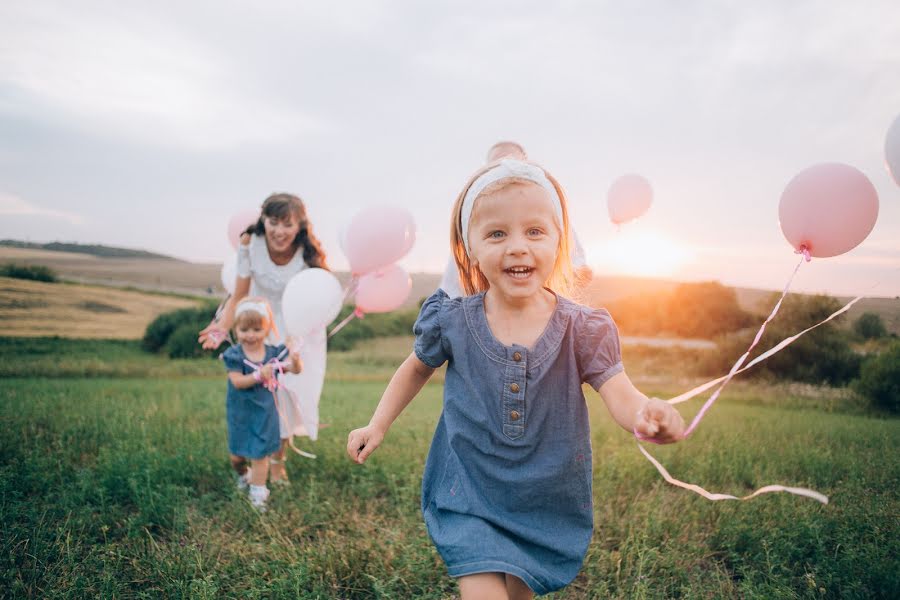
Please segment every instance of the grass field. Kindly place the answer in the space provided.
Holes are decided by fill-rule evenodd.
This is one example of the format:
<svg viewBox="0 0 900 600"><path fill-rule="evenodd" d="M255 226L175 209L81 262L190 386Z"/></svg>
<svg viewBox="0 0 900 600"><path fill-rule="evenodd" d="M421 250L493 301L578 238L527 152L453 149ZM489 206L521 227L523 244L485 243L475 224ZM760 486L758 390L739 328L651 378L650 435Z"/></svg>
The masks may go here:
<svg viewBox="0 0 900 600"><path fill-rule="evenodd" d="M259 516L232 488L227 459L221 366L212 360L171 361L141 354L136 342L17 340L0 338L0 364L18 358L30 368L0 370L0 593L5 597L449 598L457 591L429 540L418 509L421 472L441 403L441 377L435 378L396 423L383 446L364 467L351 464L343 454L347 431L366 422L399 358L409 350L409 338L369 342L350 353L333 354L321 405L322 420L331 424L316 443L300 445L319 454L317 461L293 457L287 466L294 485L274 492L269 513ZM805 485L831 496L830 505L774 493L745 503L712 503L663 482L624 432L613 425L595 392L589 391L594 444L595 534L580 576L555 598L894 598L899 597L900 471L900 421L869 417L843 395L821 390L745 384L731 388L694 437L681 445L650 448L675 476L721 492L743 494L765 483ZM665 396L684 390L685 382L634 374L645 392ZM682 412L691 416L698 406L694 402Z"/></svg>

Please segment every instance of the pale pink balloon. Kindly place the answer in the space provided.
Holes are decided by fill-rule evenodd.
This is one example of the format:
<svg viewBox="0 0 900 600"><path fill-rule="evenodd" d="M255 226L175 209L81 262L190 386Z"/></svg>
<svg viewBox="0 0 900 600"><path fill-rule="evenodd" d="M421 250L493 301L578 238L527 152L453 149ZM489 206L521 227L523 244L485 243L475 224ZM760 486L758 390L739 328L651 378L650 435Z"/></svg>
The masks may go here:
<svg viewBox="0 0 900 600"><path fill-rule="evenodd" d="M344 235L344 250L349 262L352 274L361 275L389 265L400 259L408 253L415 241L415 224L409 211L402 207L387 205L370 206L356 214L351 220Z"/></svg>
<svg viewBox="0 0 900 600"><path fill-rule="evenodd" d="M628 174L618 178L611 186L608 192L608 209L610 220L617 225L639 218L648 210L651 205L653 197L653 191L651 185L644 177L634 174Z"/></svg>
<svg viewBox="0 0 900 600"><path fill-rule="evenodd" d="M400 307L407 299L411 290L411 280L406 271L397 265L392 265L364 275L360 277L356 294L356 308L364 313L381 313L393 311Z"/></svg>
<svg viewBox="0 0 900 600"><path fill-rule="evenodd" d="M234 249L238 248L240 236L247 228L258 220L260 213L260 209L246 209L234 214L229 220L228 227L228 239L231 245Z"/></svg>
<svg viewBox="0 0 900 600"><path fill-rule="evenodd" d="M879 207L877 192L867 177L854 167L840 163L822 163L803 170L790 181L783 192L779 206L779 219L782 232L789 243L798 251L807 250L811 256L823 258L842 254L854 248L866 238L873 228L877 219Z"/></svg>
<svg viewBox="0 0 900 600"><path fill-rule="evenodd" d="M895 183L900 187L900 115L898 115L893 122L888 131L885 142L885 159L887 167Z"/></svg>

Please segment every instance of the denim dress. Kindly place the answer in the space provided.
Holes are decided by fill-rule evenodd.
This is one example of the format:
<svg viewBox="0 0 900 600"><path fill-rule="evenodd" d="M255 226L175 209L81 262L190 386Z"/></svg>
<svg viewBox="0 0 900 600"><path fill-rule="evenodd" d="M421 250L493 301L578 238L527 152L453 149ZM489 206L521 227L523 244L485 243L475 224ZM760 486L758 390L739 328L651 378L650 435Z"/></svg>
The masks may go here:
<svg viewBox="0 0 900 600"><path fill-rule="evenodd" d="M587 382L596 389L623 369L617 330L608 312L585 307L557 295L557 306L546 327L532 348L502 345L490 331L484 310L484 294L451 299L440 289L423 304L415 326L415 355L426 365L437 368L447 361L443 408L427 458L422 487L422 509L428 532L453 577L485 572L510 573L522 579L535 593L544 594L565 586L578 574L593 533L592 462L588 413L581 383Z"/></svg>
<svg viewBox="0 0 900 600"><path fill-rule="evenodd" d="M280 447L279 417L272 392L259 383L249 388L237 389L229 379L227 384L226 409L229 453L251 459L261 459L277 451ZM226 370L243 374L250 374L255 370L243 362L246 357L240 344L227 349L223 354ZM266 345L264 363L276 357L285 349L284 345L272 346Z"/></svg>

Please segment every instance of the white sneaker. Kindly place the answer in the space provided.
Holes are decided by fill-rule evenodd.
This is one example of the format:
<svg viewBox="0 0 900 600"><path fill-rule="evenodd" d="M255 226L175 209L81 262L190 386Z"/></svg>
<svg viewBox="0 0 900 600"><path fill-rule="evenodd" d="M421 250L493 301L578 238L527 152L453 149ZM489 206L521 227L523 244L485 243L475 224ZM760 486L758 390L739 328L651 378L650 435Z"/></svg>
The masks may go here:
<svg viewBox="0 0 900 600"><path fill-rule="evenodd" d="M258 486L250 484L249 489L249 498L252 506L259 512L264 512L267 510L266 503L270 493L269 489L265 486Z"/></svg>
<svg viewBox="0 0 900 600"><path fill-rule="evenodd" d="M249 467L246 472L242 475L237 475L235 479L236 486L239 491L246 491L250 485L251 473Z"/></svg>

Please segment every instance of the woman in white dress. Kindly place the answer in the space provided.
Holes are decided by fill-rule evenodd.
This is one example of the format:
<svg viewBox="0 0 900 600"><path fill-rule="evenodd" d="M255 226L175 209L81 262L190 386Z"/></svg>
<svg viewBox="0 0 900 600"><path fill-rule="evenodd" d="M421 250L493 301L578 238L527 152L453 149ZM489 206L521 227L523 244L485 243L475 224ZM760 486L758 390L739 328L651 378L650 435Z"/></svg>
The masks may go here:
<svg viewBox="0 0 900 600"><path fill-rule="evenodd" d="M293 194L277 193L267 198L262 206L260 218L243 233L238 250L237 274L234 294L227 301L219 318L200 332L199 341L205 348L217 348L233 324L235 305L248 295L265 297L271 305L277 327L278 343L286 342L286 333L281 302L284 289L290 279L303 269L314 267L327 269L326 257L319 241L314 235L303 202ZM281 416L281 447L271 465L271 482L288 482L284 466L285 452L292 436L306 436L316 441L319 423L318 405L325 374L327 339L324 325L321 330L305 336L300 342L300 353L305 367L300 375L286 373L281 376L281 387L277 390L279 412Z"/></svg>

